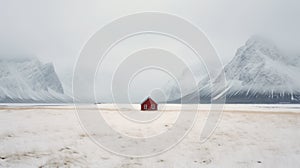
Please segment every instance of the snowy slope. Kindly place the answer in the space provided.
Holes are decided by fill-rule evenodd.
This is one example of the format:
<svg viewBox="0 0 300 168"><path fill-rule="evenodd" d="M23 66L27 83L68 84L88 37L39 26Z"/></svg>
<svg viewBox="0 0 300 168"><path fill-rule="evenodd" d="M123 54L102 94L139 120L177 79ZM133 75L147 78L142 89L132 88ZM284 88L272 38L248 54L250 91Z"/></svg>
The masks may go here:
<svg viewBox="0 0 300 168"><path fill-rule="evenodd" d="M226 102L229 103L300 103L300 78L297 77L300 72L300 57L288 57L283 55L273 43L261 37L253 36L245 44L245 45L238 49L236 54L232 61L226 65L224 69L227 82L225 91L223 90L211 90L208 80L203 87L199 87L198 91L192 93L183 97L184 98L192 103L196 103L195 100L198 99L197 95L200 94L202 102L209 102L213 91L216 96L226 96ZM219 77L213 80L216 85L218 86ZM172 102L179 102L179 98L178 100Z"/></svg>
<svg viewBox="0 0 300 168"><path fill-rule="evenodd" d="M164 93L168 99L169 102L175 101L181 97L185 95L191 94L196 92L200 90L199 89L200 87L201 95L208 95L210 94L209 89L207 84L210 82L210 79L205 65L204 62L198 61L194 61L194 63L188 65L183 71L176 79L177 81L174 80L168 81L162 89Z"/></svg>
<svg viewBox="0 0 300 168"><path fill-rule="evenodd" d="M271 42L260 37L253 37L248 40L244 46L238 49L236 55L230 63L224 69L228 83L227 88L228 88L227 95L228 102L234 102L245 101L251 103L290 103L299 101L300 89L300 81L298 77L300 70L299 64L300 58L298 57L293 58L284 56Z"/></svg>
<svg viewBox="0 0 300 168"><path fill-rule="evenodd" d="M64 91L61 83L55 71L54 67L51 63L43 64L35 57L31 57L21 58L13 57L15 58L0 58L0 103L19 102L29 103L32 102L43 102L47 103L56 102L64 102L70 100L70 98L64 95Z"/></svg>
<svg viewBox="0 0 300 168"><path fill-rule="evenodd" d="M288 57L283 57L277 49L277 48L263 40L254 37L247 41L246 45L242 47L238 50L236 55L234 59L225 67L225 72L227 80L233 85L230 94L234 94L235 91L243 91L255 93L260 92L260 93L271 92L289 93L293 93L300 89L300 81L297 77L297 75L300 71L300 69L295 62L291 62Z"/></svg>

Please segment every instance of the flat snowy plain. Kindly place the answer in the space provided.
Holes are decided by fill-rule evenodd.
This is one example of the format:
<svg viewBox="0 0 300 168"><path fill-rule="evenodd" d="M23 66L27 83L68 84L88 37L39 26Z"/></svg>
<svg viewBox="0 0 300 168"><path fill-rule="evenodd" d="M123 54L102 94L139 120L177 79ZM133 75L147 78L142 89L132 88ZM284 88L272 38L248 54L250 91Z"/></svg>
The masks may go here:
<svg viewBox="0 0 300 168"><path fill-rule="evenodd" d="M181 168L215 167L228 168L250 168L255 167L291 168L300 166L300 105L225 105L224 111L214 132L205 143L200 143L198 136L208 113L209 105L199 105L200 111L195 125L191 131L180 143L170 150L162 154L147 158L134 158L118 156L103 149L96 145L83 130L73 105L22 105L14 104L6 105L2 104L0 107L0 168L17 167L21 168L34 167L90 167L113 168L166 168L170 167ZM165 120L154 127L142 128L137 129L120 118L118 111L114 105L104 104L98 106L112 127L131 135L157 134L157 131L166 130L171 127L174 120L180 109L179 105L166 105L165 110L161 110L157 113L163 113L162 117L165 116ZM192 111L181 111L184 112L194 112ZM136 109L140 106L135 105Z"/></svg>

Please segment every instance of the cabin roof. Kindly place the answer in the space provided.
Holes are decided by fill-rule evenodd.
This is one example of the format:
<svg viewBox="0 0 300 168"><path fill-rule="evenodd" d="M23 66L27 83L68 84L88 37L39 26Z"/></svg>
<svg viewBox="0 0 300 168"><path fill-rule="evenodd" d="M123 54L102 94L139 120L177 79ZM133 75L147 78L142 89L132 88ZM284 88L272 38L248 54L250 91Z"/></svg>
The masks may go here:
<svg viewBox="0 0 300 168"><path fill-rule="evenodd" d="M152 102L150 103L153 104L151 103L156 104L157 104L151 97L147 97L141 104L143 104L147 102L148 101Z"/></svg>

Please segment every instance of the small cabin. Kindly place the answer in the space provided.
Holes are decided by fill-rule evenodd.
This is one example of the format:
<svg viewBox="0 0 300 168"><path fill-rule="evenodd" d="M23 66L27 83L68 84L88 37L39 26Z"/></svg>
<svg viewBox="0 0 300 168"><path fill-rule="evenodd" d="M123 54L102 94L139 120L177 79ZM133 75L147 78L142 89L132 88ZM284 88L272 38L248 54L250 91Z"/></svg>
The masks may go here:
<svg viewBox="0 0 300 168"><path fill-rule="evenodd" d="M158 109L158 105L154 100L149 97L141 104L141 109L142 111L146 111L157 110Z"/></svg>

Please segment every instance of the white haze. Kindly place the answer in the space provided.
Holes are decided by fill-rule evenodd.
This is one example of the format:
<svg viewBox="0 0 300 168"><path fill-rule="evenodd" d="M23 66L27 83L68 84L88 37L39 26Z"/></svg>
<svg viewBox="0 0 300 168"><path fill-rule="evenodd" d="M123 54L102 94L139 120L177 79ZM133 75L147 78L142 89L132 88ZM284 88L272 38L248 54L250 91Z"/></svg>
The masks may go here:
<svg viewBox="0 0 300 168"><path fill-rule="evenodd" d="M237 48L243 45L246 40L253 34L260 34L271 38L287 56L300 55L300 22L298 18L300 15L300 1L296 0L288 0L284 1L280 0L248 0L244 1L236 0L201 0L181 1L177 0L125 1L86 1L70 0L66 1L56 0L49 1L29 0L25 1L19 0L0 0L0 57L16 56L36 56L44 62L53 62L57 72L64 85L66 90L71 91L71 86L72 72L77 59L83 46L92 35L103 26L113 20L122 16L134 13L146 11L152 11L165 12L177 15L187 19L199 27L207 36L215 48L224 64L228 63L234 56ZM197 75L197 78L201 78L199 71L202 63L193 61L194 56L184 47L180 46L175 42L168 39L157 37L136 38L131 41L123 43L110 53L111 56L104 65L103 69L99 74L103 80L99 81L96 85L102 89L100 99L104 101L111 101L110 86L105 82L110 80L113 70L118 64L122 57L126 57L130 50L135 50L140 47L155 46L173 51L189 65ZM162 75L151 75L154 82L150 84L142 80L142 78L137 78L130 93L133 101L137 101L149 95L151 90L158 87L162 87L169 79Z"/></svg>

